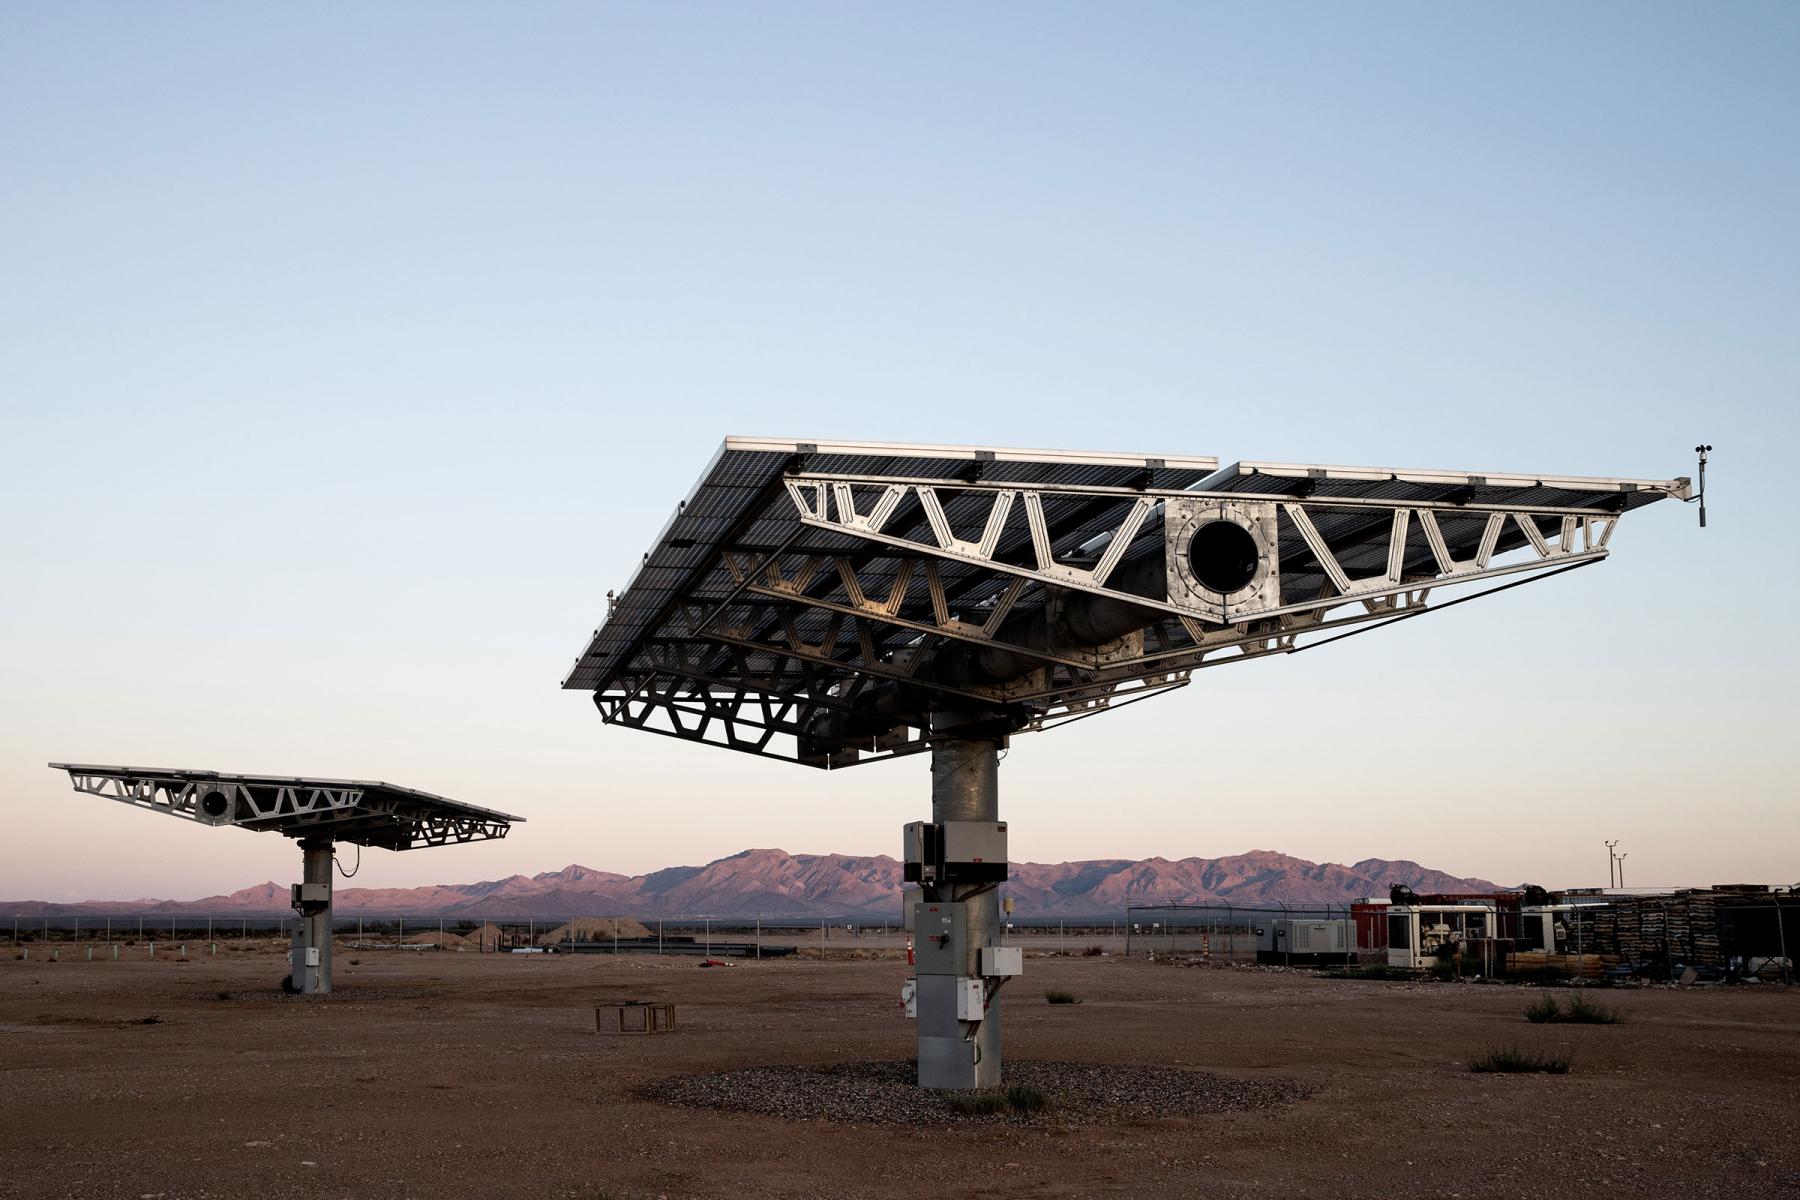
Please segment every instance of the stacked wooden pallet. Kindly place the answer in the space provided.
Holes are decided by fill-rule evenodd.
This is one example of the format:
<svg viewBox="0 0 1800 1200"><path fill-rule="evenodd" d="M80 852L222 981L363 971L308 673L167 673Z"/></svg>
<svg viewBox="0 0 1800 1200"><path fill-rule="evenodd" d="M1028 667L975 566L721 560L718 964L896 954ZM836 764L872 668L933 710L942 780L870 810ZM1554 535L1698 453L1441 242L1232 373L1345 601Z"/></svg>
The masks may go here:
<svg viewBox="0 0 1800 1200"><path fill-rule="evenodd" d="M1752 896L1747 889L1707 889L1680 892L1670 896L1618 897L1584 917L1582 935L1594 950L1615 954L1628 963L1677 961L1690 966L1724 967L1725 957L1721 942L1719 912L1721 904Z"/></svg>
<svg viewBox="0 0 1800 1200"><path fill-rule="evenodd" d="M1543 951L1515 951L1507 956L1508 974L1553 970L1569 977L1598 978L1603 975L1608 967L1618 965L1620 960L1617 955L1590 953L1555 953Z"/></svg>

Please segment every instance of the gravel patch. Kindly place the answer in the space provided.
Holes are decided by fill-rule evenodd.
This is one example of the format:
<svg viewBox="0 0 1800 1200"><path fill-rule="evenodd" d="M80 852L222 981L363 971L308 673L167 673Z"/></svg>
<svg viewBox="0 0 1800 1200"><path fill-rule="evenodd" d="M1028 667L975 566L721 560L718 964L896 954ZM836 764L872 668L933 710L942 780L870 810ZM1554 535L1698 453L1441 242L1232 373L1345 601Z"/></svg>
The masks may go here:
<svg viewBox="0 0 1800 1200"><path fill-rule="evenodd" d="M1037 1061L1008 1061L1000 1095L1015 1085L1041 1089L1050 1099L1047 1107L1035 1113L1006 1112L973 1114L953 1109L952 1099L981 1093L928 1091L916 1087L916 1067L912 1061L854 1062L827 1067L776 1066L680 1076L653 1082L639 1090L644 1098L667 1104L747 1112L790 1119L892 1124L960 1124L1103 1123L1248 1111L1283 1106L1309 1094L1300 1084L1246 1080L1171 1068Z"/></svg>

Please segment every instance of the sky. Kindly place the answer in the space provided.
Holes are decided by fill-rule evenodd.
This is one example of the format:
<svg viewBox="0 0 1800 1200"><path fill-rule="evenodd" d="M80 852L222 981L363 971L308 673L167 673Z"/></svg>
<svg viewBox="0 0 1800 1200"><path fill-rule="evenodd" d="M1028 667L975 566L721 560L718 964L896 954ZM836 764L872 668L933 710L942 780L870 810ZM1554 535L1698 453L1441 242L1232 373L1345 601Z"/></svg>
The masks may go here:
<svg viewBox="0 0 1800 1200"><path fill-rule="evenodd" d="M1786 4L1390 5L26 4L0 5L0 898L199 897L299 871L284 839L192 825L72 793L52 759L382 779L527 816L505 842L365 857L359 884L406 887L584 865L632 873L773 845L797 852L896 853L901 824L929 811L924 757L830 774L611 728L559 679L726 434L1098 449L1290 461L1664 478L1692 473L1695 443L1715 445L1705 531L1693 507L1661 502L1622 523L1607 564L1312 653L1204 673L1176 694L1014 743L1001 771L1016 860L1285 852L1314 860L1405 859L1506 883L1603 884L1603 839L1619 838L1633 885L1799 880L1793 468L1800 376L1800 8Z"/></svg>

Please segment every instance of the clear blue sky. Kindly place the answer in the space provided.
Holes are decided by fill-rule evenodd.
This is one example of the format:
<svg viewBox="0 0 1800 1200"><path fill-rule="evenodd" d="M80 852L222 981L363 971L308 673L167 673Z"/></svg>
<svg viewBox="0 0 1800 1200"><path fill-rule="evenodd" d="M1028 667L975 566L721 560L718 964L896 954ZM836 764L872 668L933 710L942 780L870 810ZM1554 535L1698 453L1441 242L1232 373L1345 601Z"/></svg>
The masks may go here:
<svg viewBox="0 0 1800 1200"><path fill-rule="evenodd" d="M1283 850L1318 860L1401 856L1509 882L1601 883L1602 837L1623 838L1635 883L1797 879L1793 463L1800 354L1800 8L1790 4L1390 5L51 5L10 2L0 22L0 896L194 895L296 873L297 855L279 839L207 830L76 795L42 763L60 758L384 778L530 816L510 841L370 859L362 882L398 885L586 864L631 872L759 846L888 853L926 804L922 759L828 775L609 729L558 680L665 517L725 433L1073 447L1369 464L1650 476L1688 474L1696 440L1718 445L1711 530L1671 503L1626 521L1607 565L1317 653L1213 673L1177 695L1015 744L1002 800L1022 860Z"/></svg>

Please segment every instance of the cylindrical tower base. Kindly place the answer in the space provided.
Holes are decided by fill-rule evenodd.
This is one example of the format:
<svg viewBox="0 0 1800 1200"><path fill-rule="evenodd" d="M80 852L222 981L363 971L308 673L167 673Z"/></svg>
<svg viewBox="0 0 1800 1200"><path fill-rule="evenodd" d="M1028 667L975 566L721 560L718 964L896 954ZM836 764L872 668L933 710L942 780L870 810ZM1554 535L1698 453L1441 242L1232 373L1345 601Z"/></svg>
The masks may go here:
<svg viewBox="0 0 1800 1200"><path fill-rule="evenodd" d="M964 960L959 976L921 974L917 979L918 1085L936 1089L965 1089L997 1086L1001 1080L1001 1016L998 991L989 991L983 1017L976 1023L959 1018L957 987L967 980L982 981L980 948L999 944L999 895L997 885L954 884L940 890L939 897L960 905L964 924ZM995 739L945 737L932 742L932 821L998 821L997 769L1001 742Z"/></svg>
<svg viewBox="0 0 1800 1200"><path fill-rule="evenodd" d="M332 840L306 837L300 841L303 857L303 883L296 890L295 906L300 916L291 943L289 987L304 994L328 994L331 990L331 938Z"/></svg>

